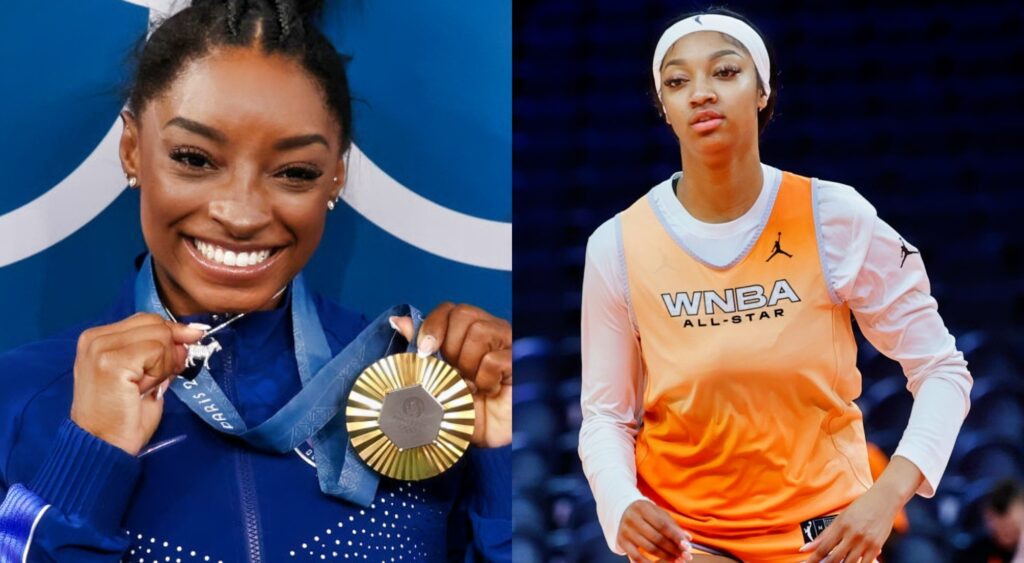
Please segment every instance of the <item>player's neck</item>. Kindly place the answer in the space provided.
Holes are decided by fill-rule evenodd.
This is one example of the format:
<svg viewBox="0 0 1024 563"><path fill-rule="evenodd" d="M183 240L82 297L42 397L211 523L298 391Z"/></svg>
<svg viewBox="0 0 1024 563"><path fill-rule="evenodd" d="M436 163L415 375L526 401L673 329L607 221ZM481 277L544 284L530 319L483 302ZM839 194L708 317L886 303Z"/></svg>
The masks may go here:
<svg viewBox="0 0 1024 563"><path fill-rule="evenodd" d="M709 159L683 153L683 175L676 189L677 197L685 208L694 218L706 223L721 223L733 220L741 216L752 207L757 199L763 184L763 174L758 153L756 149L751 151L742 151L721 158Z"/></svg>

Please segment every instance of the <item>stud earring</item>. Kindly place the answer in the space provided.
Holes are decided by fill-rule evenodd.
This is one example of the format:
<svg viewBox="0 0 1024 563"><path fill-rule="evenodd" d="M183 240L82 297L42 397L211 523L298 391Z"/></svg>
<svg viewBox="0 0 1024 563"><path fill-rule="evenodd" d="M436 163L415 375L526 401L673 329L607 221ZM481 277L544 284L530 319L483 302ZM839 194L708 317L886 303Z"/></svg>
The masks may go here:
<svg viewBox="0 0 1024 563"><path fill-rule="evenodd" d="M128 176L128 184L129 188L134 188L137 186L138 182L136 177L132 175L133 176Z"/></svg>

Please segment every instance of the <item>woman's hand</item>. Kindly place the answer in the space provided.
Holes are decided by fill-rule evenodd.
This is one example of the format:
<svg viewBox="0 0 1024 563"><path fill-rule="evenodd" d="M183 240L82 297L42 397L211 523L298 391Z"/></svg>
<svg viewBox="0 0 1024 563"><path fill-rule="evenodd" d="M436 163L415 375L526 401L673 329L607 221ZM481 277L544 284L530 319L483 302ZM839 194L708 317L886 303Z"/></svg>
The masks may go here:
<svg viewBox="0 0 1024 563"><path fill-rule="evenodd" d="M623 515L617 535L618 544L634 562L650 561L641 554L641 549L662 561L692 561L691 546L692 536L681 529L668 513L649 500L638 500L629 505Z"/></svg>
<svg viewBox="0 0 1024 563"><path fill-rule="evenodd" d="M427 316L420 327L417 344L420 356L430 355L440 350L443 357L459 370L473 394L476 417L475 429L471 442L478 447L492 448L510 444L512 439L512 358L511 353L512 331L509 321L498 318L475 306L447 302L440 305ZM391 321L408 340L412 337L412 320L408 317L395 317Z"/></svg>
<svg viewBox="0 0 1024 563"><path fill-rule="evenodd" d="M183 370L187 352L183 344L195 342L204 334L201 330L168 321L153 313L139 313L116 323L92 328L85 331L79 336L74 367L74 385L70 418L85 431L135 456L152 437L162 416L163 396L172 378ZM158 386L157 393L148 393Z"/></svg>
<svg viewBox="0 0 1024 563"><path fill-rule="evenodd" d="M816 563L820 562L837 563L844 560L849 563L855 563L859 560L869 563L875 561L892 530L894 520L901 509L918 489L923 479L922 473L912 462L901 456L894 456L875 484L846 508L816 539L801 548L801 552L813 551L806 563Z"/></svg>
<svg viewBox="0 0 1024 563"><path fill-rule="evenodd" d="M875 561L892 529L893 523L901 505L896 506L891 498L885 498L874 486L848 506L815 540L803 547L801 551L814 550L806 562L821 562L838 563L844 560L851 563L862 561L869 563Z"/></svg>

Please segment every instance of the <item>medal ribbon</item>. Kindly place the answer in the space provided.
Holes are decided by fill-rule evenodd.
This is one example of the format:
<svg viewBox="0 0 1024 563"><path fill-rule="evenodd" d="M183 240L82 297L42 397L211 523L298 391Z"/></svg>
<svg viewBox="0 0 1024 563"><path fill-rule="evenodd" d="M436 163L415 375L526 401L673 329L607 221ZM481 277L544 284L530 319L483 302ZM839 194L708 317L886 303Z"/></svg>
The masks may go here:
<svg viewBox="0 0 1024 563"><path fill-rule="evenodd" d="M309 439L314 449L320 487L323 492L363 506L369 506L375 496L379 476L360 459L350 442L344 417L339 415L356 378L369 365L391 353L390 346L395 333L388 321L389 316L411 316L417 333L422 322L421 312L408 305L393 306L380 315L337 355L332 355L312 298L301 273L292 280L291 312L295 353L302 389L270 418L250 430L205 366L192 382L179 377L174 378L170 387L178 398L205 422L219 432L230 434L261 450L279 453L288 452ZM151 255L147 255L135 283L135 311L155 313L167 318L154 281ZM406 350L415 351L415 337Z"/></svg>

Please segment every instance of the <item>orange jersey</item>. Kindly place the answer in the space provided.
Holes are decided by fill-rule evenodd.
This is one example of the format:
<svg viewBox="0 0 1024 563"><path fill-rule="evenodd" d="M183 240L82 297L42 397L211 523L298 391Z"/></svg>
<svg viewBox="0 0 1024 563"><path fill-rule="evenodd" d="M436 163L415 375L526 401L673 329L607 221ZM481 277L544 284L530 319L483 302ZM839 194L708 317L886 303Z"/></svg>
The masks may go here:
<svg viewBox="0 0 1024 563"><path fill-rule="evenodd" d="M861 376L855 364L856 349L848 306L833 301L823 274L816 233L811 180L784 172L769 219L747 254L726 269L715 268L696 259L667 231L647 196L621 214L622 237L630 299L636 319L646 383L643 402L643 422L636 444L638 486L642 493L666 510L700 543L726 550L747 561L801 561L807 558L795 550L805 543L800 523L839 512L872 485L861 413L853 401L861 392Z"/></svg>

